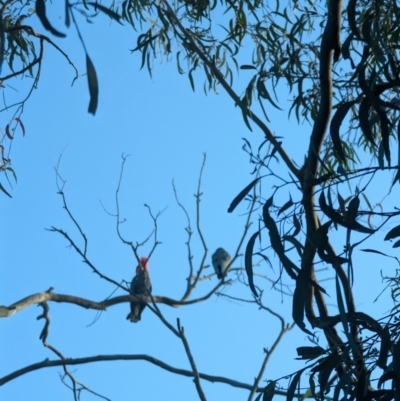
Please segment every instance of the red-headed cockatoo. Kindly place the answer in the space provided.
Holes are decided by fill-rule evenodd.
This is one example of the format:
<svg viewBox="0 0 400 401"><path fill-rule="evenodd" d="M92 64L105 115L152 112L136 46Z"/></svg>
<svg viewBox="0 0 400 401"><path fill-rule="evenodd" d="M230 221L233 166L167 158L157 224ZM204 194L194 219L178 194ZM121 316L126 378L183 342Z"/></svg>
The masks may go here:
<svg viewBox="0 0 400 401"><path fill-rule="evenodd" d="M148 296L151 292L152 288L149 273L149 269L148 258L144 257L140 257L140 263L136 269L136 274L131 282L130 293L134 295L141 295ZM146 306L146 304L138 302L130 302L131 311L126 318L135 323L141 319L141 314L143 310Z"/></svg>
<svg viewBox="0 0 400 401"><path fill-rule="evenodd" d="M218 248L212 256L212 264L217 275L218 279L222 279L225 274L229 264L231 260L230 256L227 251L226 251L222 248Z"/></svg>

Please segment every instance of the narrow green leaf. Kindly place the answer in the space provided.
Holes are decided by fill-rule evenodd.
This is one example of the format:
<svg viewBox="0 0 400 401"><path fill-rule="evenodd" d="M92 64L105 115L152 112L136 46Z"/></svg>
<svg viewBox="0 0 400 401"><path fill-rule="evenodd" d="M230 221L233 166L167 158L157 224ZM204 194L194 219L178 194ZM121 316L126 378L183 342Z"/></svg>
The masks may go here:
<svg viewBox="0 0 400 401"><path fill-rule="evenodd" d="M282 256L284 256L284 248L281 241L280 235L275 222L270 215L268 210L271 205L268 203L271 202L272 204L272 196L266 203L263 208L263 220L265 225L269 232L270 239L272 248L278 255L282 262Z"/></svg>
<svg viewBox="0 0 400 401"><path fill-rule="evenodd" d="M294 397L294 395L296 388L299 383L301 375L305 369L301 369L300 371L296 373L291 382L288 389L286 401L292 401Z"/></svg>
<svg viewBox="0 0 400 401"><path fill-rule="evenodd" d="M292 279L296 280L297 278L296 273L300 273L300 269L286 256L284 247L282 243L280 235L276 224L274 220L269 213L269 208L272 204L273 200L273 197L270 197L267 201L263 207L263 220L266 228L268 229L272 248L277 254L285 270ZM317 286L323 291L324 291L321 287Z"/></svg>
<svg viewBox="0 0 400 401"><path fill-rule="evenodd" d="M121 16L117 13L114 11L98 3L88 2L86 3L94 7L96 11L99 10L104 13L112 19L116 20L116 21L122 25L121 20Z"/></svg>
<svg viewBox="0 0 400 401"><path fill-rule="evenodd" d="M377 365L382 369L385 370L387 366L387 362L388 354L392 346L390 332L388 326L385 326L380 334L381 340L381 344L379 353L379 357L377 361Z"/></svg>
<svg viewBox="0 0 400 401"><path fill-rule="evenodd" d="M272 151L271 152L270 156L271 158L274 157L275 153L277 152L279 147L282 145L282 141L278 141L278 145L274 145L274 147ZM278 160L277 157L276 160Z"/></svg>
<svg viewBox="0 0 400 401"><path fill-rule="evenodd" d="M293 218L293 223L295 230L293 234L293 236L294 236L298 235L301 229L300 221L298 219L294 213Z"/></svg>
<svg viewBox="0 0 400 401"><path fill-rule="evenodd" d="M383 169L384 167L384 150L382 140L379 145L378 154L378 164L380 169Z"/></svg>
<svg viewBox="0 0 400 401"><path fill-rule="evenodd" d="M0 190L4 192L8 197L12 198L12 197L6 190L0 182Z"/></svg>
<svg viewBox="0 0 400 401"><path fill-rule="evenodd" d="M314 398L315 400L319 400L319 398L316 391L316 387L314 377L315 373L314 373L310 375L309 380L310 388L306 391L306 395L307 393L309 393L309 396L305 397L307 396L305 395L303 398L303 400L306 398Z"/></svg>
<svg viewBox="0 0 400 401"><path fill-rule="evenodd" d="M146 61L147 50L149 43L145 42L144 43L141 48L141 62L140 71L143 68L146 62ZM137 49L135 49L131 51L135 51Z"/></svg>
<svg viewBox="0 0 400 401"><path fill-rule="evenodd" d="M7 137L11 140L12 140L15 138L11 135L10 130L10 124L7 124L5 129L5 133Z"/></svg>
<svg viewBox="0 0 400 401"><path fill-rule="evenodd" d="M360 358L360 352L351 333L350 332L349 325L346 312L343 298L340 284L338 276L336 274L335 278L336 288L336 292L338 307L339 312L344 332L352 350L354 359Z"/></svg>
<svg viewBox="0 0 400 401"><path fill-rule="evenodd" d="M240 69L245 70L257 70L257 68L255 66L251 65L242 65L241 64Z"/></svg>
<svg viewBox="0 0 400 401"><path fill-rule="evenodd" d="M88 55L87 53L86 55L86 62L88 82L90 96L90 100L88 110L88 112L94 115L95 115L97 109L98 103L98 98L99 90L97 76L94 66L91 60Z"/></svg>
<svg viewBox="0 0 400 401"><path fill-rule="evenodd" d="M365 19L362 28L362 34L365 42L367 42L368 46L371 47L372 45L372 40L371 35L372 29L372 24L374 20L374 15L373 15L370 13Z"/></svg>
<svg viewBox="0 0 400 401"><path fill-rule="evenodd" d="M341 320L345 334L348 335L349 333L349 326L346 314L344 303L340 286L340 284L337 274L335 277L336 288L336 292L338 307L341 319Z"/></svg>
<svg viewBox="0 0 400 401"><path fill-rule="evenodd" d="M396 182L399 181L400 184L400 163L395 176L392 183L392 188Z"/></svg>
<svg viewBox="0 0 400 401"><path fill-rule="evenodd" d="M263 396L263 395L262 391L255 399L254 401L260 401L262 396Z"/></svg>
<svg viewBox="0 0 400 401"><path fill-rule="evenodd" d="M270 95L268 91L262 78L259 78L257 82L257 87L258 95L267 100L276 108L280 110L282 110L273 100Z"/></svg>
<svg viewBox="0 0 400 401"><path fill-rule="evenodd" d="M359 119L360 127L363 133L366 140L374 146L376 146L370 124L369 119L369 113L371 105L370 100L366 97L365 97L360 104L359 109Z"/></svg>
<svg viewBox="0 0 400 401"><path fill-rule="evenodd" d="M305 359L309 360L314 359L324 354L325 353L325 349L319 346L313 346L315 347L309 346L301 346L296 349L299 357L299 358L296 359Z"/></svg>
<svg viewBox="0 0 400 401"><path fill-rule="evenodd" d="M327 388L329 378L333 370L339 365L341 361L341 357L337 355L331 355L325 360L323 368L319 374L319 379L320 389L321 395L328 391L329 389Z"/></svg>
<svg viewBox="0 0 400 401"><path fill-rule="evenodd" d="M342 104L337 109L335 114L332 119L330 126L330 133L333 145L338 155L343 162L346 162L346 159L343 150L340 137L340 127L342 123L348 112L351 108L357 101L350 101Z"/></svg>
<svg viewBox="0 0 400 401"><path fill-rule="evenodd" d="M359 64L362 66L358 69L358 80L360 88L369 100L372 96L370 85L368 81L367 80L367 75L366 71L367 71L368 64L367 62ZM369 47L364 45L364 49L368 49L369 52Z"/></svg>
<svg viewBox="0 0 400 401"><path fill-rule="evenodd" d="M286 241L290 242L296 249L300 257L302 257L304 248L303 244L300 243L294 236L288 235L284 235L283 238Z"/></svg>
<svg viewBox="0 0 400 401"><path fill-rule="evenodd" d="M248 85L245 92L246 104L246 108L249 106L251 106L253 97L254 84L257 76L255 74L251 80Z"/></svg>
<svg viewBox="0 0 400 401"><path fill-rule="evenodd" d="M146 50L142 48L149 46L148 45L160 36L159 34L152 36L151 30L148 31L148 32L144 34L140 34L137 39L137 46L129 51L132 53L139 50L142 50L142 63L140 69L142 69L144 64L143 57L143 53L146 54ZM197 66L197 63L195 62L194 66Z"/></svg>
<svg viewBox="0 0 400 401"><path fill-rule="evenodd" d="M273 204L273 196L271 196L266 202L264 206L265 209L266 207L267 211Z"/></svg>
<svg viewBox="0 0 400 401"><path fill-rule="evenodd" d="M399 225L395 227L388 232L384 239L385 241L393 239L399 236L400 236L400 225Z"/></svg>
<svg viewBox="0 0 400 401"><path fill-rule="evenodd" d="M303 275L299 274L296 281L296 287L293 296L292 312L292 316L294 321L301 330L310 335L314 335L306 328L304 321L304 311L305 307L306 299L309 293L308 288L308 280L303 278Z"/></svg>
<svg viewBox="0 0 400 401"><path fill-rule="evenodd" d="M388 257L392 258L391 256L384 253L380 251L372 249L361 249L361 251L371 253L375 253Z"/></svg>
<svg viewBox="0 0 400 401"><path fill-rule="evenodd" d="M336 223L342 226L358 232L369 234L373 234L376 230L366 227L362 225L356 221L345 221L343 216L341 215L332 208L326 204L325 194L322 190L320 195L319 202L322 212L325 214Z"/></svg>
<svg viewBox="0 0 400 401"><path fill-rule="evenodd" d="M25 136L25 127L21 119L17 117L15 117L15 119L19 124L21 126L23 137Z"/></svg>
<svg viewBox="0 0 400 401"><path fill-rule="evenodd" d="M10 171L12 173L16 183L17 181L17 177L15 172L11 167L8 167L7 166L6 171Z"/></svg>
<svg viewBox="0 0 400 401"><path fill-rule="evenodd" d="M256 184L259 181L260 177L259 177L255 179L242 190L233 200L230 205L228 209L228 213L232 213L234 210L238 205L247 195L250 191Z"/></svg>
<svg viewBox="0 0 400 401"><path fill-rule="evenodd" d="M250 288L255 296L258 297L258 295L256 289L254 285L253 276L253 268L252 262L253 250L255 242L257 238L260 233L260 231L256 231L251 237L246 247L245 256L245 268L247 275Z"/></svg>
<svg viewBox="0 0 400 401"><path fill-rule="evenodd" d="M398 372L400 372L400 340L397 340L397 342L393 348L393 371L395 374L395 378L392 383L394 388L394 397L395 401L400 400L400 381L397 376L398 376Z"/></svg>
<svg viewBox="0 0 400 401"><path fill-rule="evenodd" d="M363 195L364 200L367 204L371 212L373 210L372 206L369 200L365 194L364 193L363 191L362 193L362 197Z"/></svg>
<svg viewBox="0 0 400 401"><path fill-rule="evenodd" d="M290 197L290 198L280 209L278 213L278 216L293 205L293 202L291 196Z"/></svg>
<svg viewBox="0 0 400 401"><path fill-rule="evenodd" d="M246 138L242 137L241 139L245 142L245 145L243 145L243 149L246 149L246 145L250 150L252 153L252 148L251 144Z"/></svg>
<svg viewBox="0 0 400 401"><path fill-rule="evenodd" d="M46 13L46 11L45 0L36 0L35 7L36 13L42 24L45 29L51 32L54 36L61 37L66 37L66 35L65 34L58 31L52 26L47 18Z"/></svg>
<svg viewBox="0 0 400 401"><path fill-rule="evenodd" d="M252 129L249 122L248 117L249 110L248 107L248 100L246 95L245 95L242 100L240 106L241 108L244 121L249 130L252 132Z"/></svg>
<svg viewBox="0 0 400 401"><path fill-rule="evenodd" d="M350 45L354 37L354 35L353 33L349 33L351 34L343 41L342 48L342 55L344 59L349 59L351 60L349 48L350 48Z"/></svg>
<svg viewBox="0 0 400 401"><path fill-rule="evenodd" d="M347 217L348 221L353 222L355 221L357 216L360 203L359 196L357 195L351 200L349 204L348 209Z"/></svg>
<svg viewBox="0 0 400 401"><path fill-rule="evenodd" d="M352 389L351 383L353 383L353 379L350 373L344 372L335 387L334 393L332 401L338 401L339 399L339 394L342 389L344 393L344 397L341 399L347 399L348 392Z"/></svg>
<svg viewBox="0 0 400 401"><path fill-rule="evenodd" d="M178 51L176 54L177 66L179 74L184 74L184 71L182 67L181 66L180 57L181 51Z"/></svg>
<svg viewBox="0 0 400 401"><path fill-rule="evenodd" d="M391 156L389 139L390 135L390 122L385 112L382 108L377 108L377 112L380 118L381 134L382 139L382 143L384 151L389 168L391 164Z"/></svg>
<svg viewBox="0 0 400 401"><path fill-rule="evenodd" d="M321 247L324 248L328 241L328 234L332 221L330 220L325 223L319 227L318 228L311 236L309 239L314 248L317 249Z"/></svg>
<svg viewBox="0 0 400 401"><path fill-rule="evenodd" d="M191 69L188 74L189 79L193 92L195 92L195 87L193 77L192 75L193 69Z"/></svg>

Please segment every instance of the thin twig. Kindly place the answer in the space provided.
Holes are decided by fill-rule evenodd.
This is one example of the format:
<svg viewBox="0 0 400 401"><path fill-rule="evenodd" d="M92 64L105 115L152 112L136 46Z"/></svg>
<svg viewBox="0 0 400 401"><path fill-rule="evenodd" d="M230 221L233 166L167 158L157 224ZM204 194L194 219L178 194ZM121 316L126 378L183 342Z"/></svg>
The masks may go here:
<svg viewBox="0 0 400 401"><path fill-rule="evenodd" d="M76 380L72 373L68 370L66 364L63 365L64 375L61 379L66 386L72 390L75 401L80 401L80 394L83 390L87 391L92 394L108 401L112 401L110 399L92 390L82 383ZM43 309L43 313L37 317L37 320L41 319L45 319L45 324L40 335L43 345L57 355L60 359L65 361L67 358L58 350L53 346L47 342L47 339L49 332L50 319L49 314L49 306L45 301L39 304ZM67 377L71 380L72 386L69 386L63 378ZM47 291L51 292L52 288Z"/></svg>
<svg viewBox="0 0 400 401"><path fill-rule="evenodd" d="M83 258L83 262L89 266L93 271L95 273L101 278L105 280L126 291L126 288L116 281L100 272L90 261L86 255L86 248L84 252L80 249L70 237L67 233L62 230L52 226L51 228L46 230L53 232L57 232L62 235L66 239L79 255Z"/></svg>
<svg viewBox="0 0 400 401"><path fill-rule="evenodd" d="M265 354L266 354L258 374L254 382L254 385L248 397L248 401L252 401L253 398L257 390L263 376L268 363L271 357L277 348L284 335L294 327L296 323L292 323L291 325L286 324L282 316L277 313L269 308L263 305L259 299L259 304L261 308L267 311L274 316L279 319L281 324L281 328L275 340L272 345L270 349L264 349Z"/></svg>
<svg viewBox="0 0 400 401"><path fill-rule="evenodd" d="M154 216L150 207L146 204L144 205L147 209L152 219L154 228L152 230L144 240L135 244L131 241L126 240L122 235L120 231L120 225L126 221L125 219L121 220L119 200L119 194L121 187L122 180L124 172L124 166L126 161L129 156L122 154L122 159L121 168L116 191L115 194L116 214L114 215L107 211L108 214L116 218L116 229L118 237L122 243L129 246L134 254L138 264L140 263L139 258L138 249L143 246L154 236L154 242L152 248L147 256L150 258L157 246L162 243L157 240L158 228L158 219L166 209L159 212Z"/></svg>
<svg viewBox="0 0 400 401"><path fill-rule="evenodd" d="M187 280L186 291L181 299L184 299L188 297L190 293L191 289L191 285L193 274L193 256L191 252L191 240L193 235L193 231L191 227L191 222L190 217L186 209L180 201L178 195L175 184L173 180L172 185L175 198L178 205L182 210L186 217L187 221L187 225L185 229L188 235L188 239L186 243L188 259L189 267L189 274Z"/></svg>
<svg viewBox="0 0 400 401"><path fill-rule="evenodd" d="M156 314L156 315L162 322L175 336L179 337L179 333L172 324L171 325L163 315L160 309L159 309L155 300L151 293L148 295L151 297L151 301L152 305L147 305L152 312Z"/></svg>
<svg viewBox="0 0 400 401"><path fill-rule="evenodd" d="M184 328L180 325L180 321L181 320L177 319L177 327L187 355L191 366L194 378L195 385L199 396L202 401L207 401L204 393L201 386L199 374L192 354L187 340L184 332Z"/></svg>
<svg viewBox="0 0 400 401"><path fill-rule="evenodd" d="M196 201L196 227L201 243L203 247L203 255L202 259L200 263L200 267L194 277L194 279L191 279L193 273L193 269L191 266L191 275L188 281L190 284L182 298L182 302L183 301L187 300L196 286L199 279L204 269L205 263L207 256L208 250L204 236L200 225L201 219L200 209L201 204L201 200L202 192L201 194L202 177L206 161L206 155L204 152L203 157L203 161L201 166L200 171L198 182L197 191L195 195Z"/></svg>

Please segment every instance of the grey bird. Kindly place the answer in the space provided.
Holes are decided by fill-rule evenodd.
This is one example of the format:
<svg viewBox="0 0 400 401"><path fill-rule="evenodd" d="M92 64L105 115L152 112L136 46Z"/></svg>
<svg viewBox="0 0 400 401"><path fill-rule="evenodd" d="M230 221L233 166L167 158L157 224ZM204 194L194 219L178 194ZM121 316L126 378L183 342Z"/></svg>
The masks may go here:
<svg viewBox="0 0 400 401"><path fill-rule="evenodd" d="M231 257L230 257L229 253L222 248L218 248L212 256L212 264L217 275L218 279L221 279L226 273L228 267L231 261Z"/></svg>

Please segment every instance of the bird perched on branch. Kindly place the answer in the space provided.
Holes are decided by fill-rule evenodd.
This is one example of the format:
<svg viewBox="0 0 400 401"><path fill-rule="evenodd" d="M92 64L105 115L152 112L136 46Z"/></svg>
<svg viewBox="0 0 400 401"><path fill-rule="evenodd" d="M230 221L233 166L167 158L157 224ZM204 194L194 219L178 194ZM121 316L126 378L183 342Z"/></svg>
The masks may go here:
<svg viewBox="0 0 400 401"><path fill-rule="evenodd" d="M218 279L219 279L223 278L230 263L231 259L229 253L222 248L218 248L212 256L212 264L217 275Z"/></svg>
<svg viewBox="0 0 400 401"><path fill-rule="evenodd" d="M140 262L136 269L136 274L131 282L130 293L134 295L138 295L149 296L151 292L152 288L149 273L149 267L148 258L144 257L140 257ZM141 314L146 305L145 303L137 302L130 302L131 311L126 318L135 323L141 319Z"/></svg>

